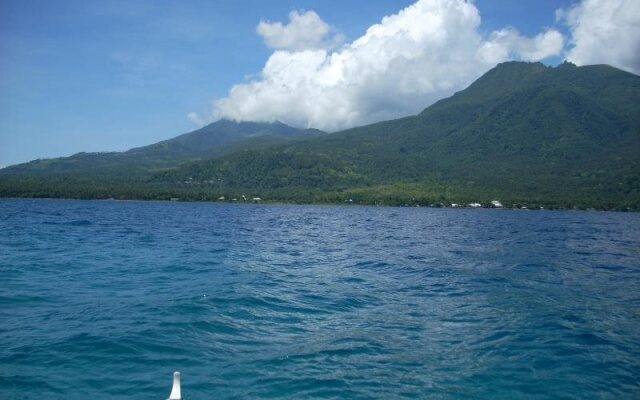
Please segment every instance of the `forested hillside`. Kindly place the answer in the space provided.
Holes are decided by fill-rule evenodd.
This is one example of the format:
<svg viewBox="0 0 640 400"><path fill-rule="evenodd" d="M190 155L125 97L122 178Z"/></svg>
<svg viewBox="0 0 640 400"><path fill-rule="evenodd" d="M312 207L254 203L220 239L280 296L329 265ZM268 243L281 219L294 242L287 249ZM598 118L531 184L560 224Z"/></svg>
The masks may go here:
<svg viewBox="0 0 640 400"><path fill-rule="evenodd" d="M427 108L419 115L369 125L331 134L313 134L308 138L285 142L267 140L225 151L197 153L199 146L189 147L180 137L145 148L137 157L142 160L155 152L196 155L191 162L162 161L154 164L162 168L145 168L137 174L97 178L87 171L106 171L99 163L62 169L39 162L2 170L0 177L0 193L5 196L27 196L213 199L238 197L242 194L280 201L319 202L351 201L372 204L433 204L477 201L485 204L496 197L508 204L640 209L640 77L605 65L579 67L566 63L554 68L538 63L508 62L497 66L464 90ZM201 143L219 140L202 133ZM138 148L124 154L134 160ZM305 131L292 131L296 136Z"/></svg>

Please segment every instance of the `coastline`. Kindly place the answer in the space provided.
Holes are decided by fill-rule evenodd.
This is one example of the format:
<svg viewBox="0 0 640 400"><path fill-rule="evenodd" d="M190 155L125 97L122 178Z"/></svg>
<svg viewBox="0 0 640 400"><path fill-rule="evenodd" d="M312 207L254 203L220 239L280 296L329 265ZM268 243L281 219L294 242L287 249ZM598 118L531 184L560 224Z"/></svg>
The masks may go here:
<svg viewBox="0 0 640 400"><path fill-rule="evenodd" d="M6 197L0 196L0 201L7 200L36 200L80 201L103 202L142 202L147 203L151 202L166 203L200 203L243 206L283 206L281 205L306 206L377 207L402 208L456 209L457 210L485 210L508 211L572 211L593 212L638 213L640 210L629 208L611 208L581 207L577 206L571 207L554 206L548 207L533 207L529 206L521 207L506 206L500 207L495 207L483 205L480 207L474 207L467 205L459 205L455 206L447 205L417 204L374 204L363 202L307 202L280 200L261 200L260 202L248 201L194 199L138 198L84 198L62 197Z"/></svg>

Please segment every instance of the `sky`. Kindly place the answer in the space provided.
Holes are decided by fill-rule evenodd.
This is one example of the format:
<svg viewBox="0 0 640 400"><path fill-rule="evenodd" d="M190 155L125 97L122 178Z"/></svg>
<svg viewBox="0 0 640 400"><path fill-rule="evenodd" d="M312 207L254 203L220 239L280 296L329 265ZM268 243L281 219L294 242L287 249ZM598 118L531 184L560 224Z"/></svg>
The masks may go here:
<svg viewBox="0 0 640 400"><path fill-rule="evenodd" d="M633 73L640 74L640 0L340 0L229 0L211 1L125 0L1 0L0 5L0 167L40 158L66 156L82 151L120 151L174 137L221 118L262 121L279 120L290 125L335 131L368 123L414 114L436 101L464 88L498 63L510 60L539 61L552 66L567 60L579 65L607 63Z"/></svg>

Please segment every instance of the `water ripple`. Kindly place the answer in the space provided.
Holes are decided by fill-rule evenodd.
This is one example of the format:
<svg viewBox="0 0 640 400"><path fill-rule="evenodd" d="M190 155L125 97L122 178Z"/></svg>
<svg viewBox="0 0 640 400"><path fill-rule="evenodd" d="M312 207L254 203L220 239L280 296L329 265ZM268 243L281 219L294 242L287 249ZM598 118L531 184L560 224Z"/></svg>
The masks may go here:
<svg viewBox="0 0 640 400"><path fill-rule="evenodd" d="M132 399L167 398L172 370L182 370L185 399L314 398L379 399L412 398L457 399L480 398L503 399L632 399L640 397L640 218L639 214L573 212L536 212L359 207L235 205L144 202L97 202L34 200L0 200L0 398Z"/></svg>

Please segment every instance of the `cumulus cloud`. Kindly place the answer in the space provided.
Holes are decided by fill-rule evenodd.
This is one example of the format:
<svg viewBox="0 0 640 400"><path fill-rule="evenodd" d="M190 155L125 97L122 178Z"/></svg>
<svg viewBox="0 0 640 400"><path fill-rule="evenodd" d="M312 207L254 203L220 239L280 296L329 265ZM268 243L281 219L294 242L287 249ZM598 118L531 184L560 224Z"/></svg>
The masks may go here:
<svg viewBox="0 0 640 400"><path fill-rule="evenodd" d="M481 17L472 1L458 0L420 0L396 14L384 17L381 22L370 27L364 35L334 51L318 45L328 34L316 13L291 13L289 25L260 23L258 30L269 46L276 49L267 62L258 78L233 86L226 97L214 102L213 118L226 118L238 120L272 121L279 120L294 126L319 128L330 131L415 113L437 100L465 87L497 63L512 59L535 61L561 53L563 46L563 36L555 30L547 30L532 38L524 37L514 29L508 28L485 35L480 32ZM299 33L306 28L296 22L300 17L310 15L316 22L311 25L309 36Z"/></svg>
<svg viewBox="0 0 640 400"><path fill-rule="evenodd" d="M275 49L281 49L297 51L310 49L331 48L337 45L342 39L342 35L339 34L331 35L332 31L331 27L319 17L317 13L313 11L309 11L301 13L297 11L292 11L289 15L289 22L286 26L279 22L270 23L272 22L261 21L256 29L257 33L263 37L268 47Z"/></svg>
<svg viewBox="0 0 640 400"><path fill-rule="evenodd" d="M609 64L640 75L640 0L584 0L570 9L561 9L556 13L557 19L566 23L570 29L572 38L571 47L567 54L567 59L577 65L596 64Z"/></svg>

